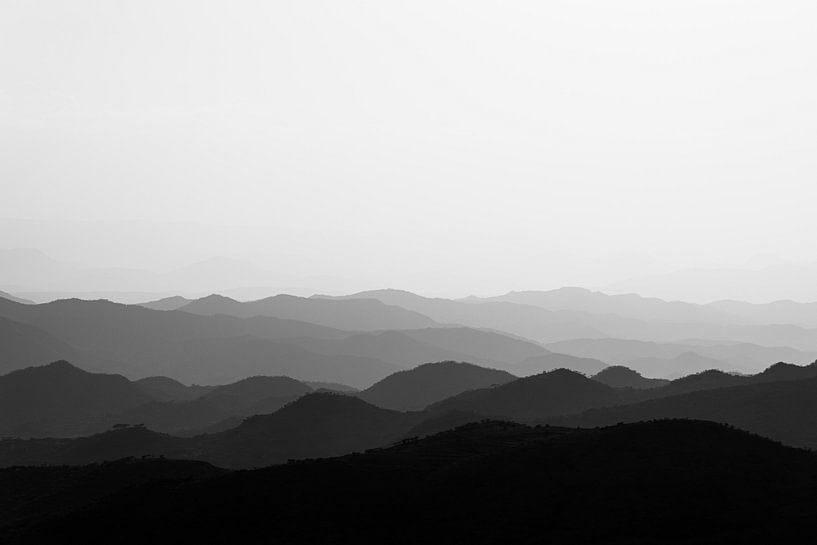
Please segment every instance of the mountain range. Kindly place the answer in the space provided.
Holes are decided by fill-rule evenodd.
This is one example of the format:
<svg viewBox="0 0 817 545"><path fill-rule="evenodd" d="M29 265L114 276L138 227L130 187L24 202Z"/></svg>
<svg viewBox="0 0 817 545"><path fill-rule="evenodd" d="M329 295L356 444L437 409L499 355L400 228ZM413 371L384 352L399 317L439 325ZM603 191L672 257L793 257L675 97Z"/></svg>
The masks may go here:
<svg viewBox="0 0 817 545"><path fill-rule="evenodd" d="M670 420L582 430L491 422L472 424L423 439L405 441L390 447L331 459L301 462L250 471L230 472L203 463L153 459L132 459L80 467L31 467L0 470L0 531L9 544L63 541L107 544L112 534L126 544L152 541L263 542L272 534L281 543L415 543L433 538L442 542L493 543L533 543L545 535L554 543L719 543L800 542L816 538L814 496L817 486L817 459L813 453L785 447L771 441L710 422Z"/></svg>
<svg viewBox="0 0 817 545"><path fill-rule="evenodd" d="M0 299L0 335L9 338L5 371L66 358L91 370L122 373L134 377L161 375L185 382L223 383L254 375L285 375L302 380L343 383L356 387L366 387L399 369L430 361L450 359L470 360L499 367L510 367L527 356L550 353L539 345L496 333L463 328L436 328L361 334L286 318L266 316L239 318L222 314L207 316L181 311L163 311L102 301L64 300L38 305L24 305ZM304 304L307 312L319 312L326 305L352 315L360 309L387 309L387 314L396 315L381 303L364 304L291 298L287 308ZM378 320L376 312L366 319ZM412 319L400 325L416 324Z"/></svg>

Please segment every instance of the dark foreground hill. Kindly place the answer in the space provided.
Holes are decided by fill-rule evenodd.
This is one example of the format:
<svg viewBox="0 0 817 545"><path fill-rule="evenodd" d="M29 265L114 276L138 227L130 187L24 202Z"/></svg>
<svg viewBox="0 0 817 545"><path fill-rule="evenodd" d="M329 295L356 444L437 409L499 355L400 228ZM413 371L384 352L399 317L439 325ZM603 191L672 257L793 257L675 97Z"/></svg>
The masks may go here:
<svg viewBox="0 0 817 545"><path fill-rule="evenodd" d="M60 542L87 543L373 543L503 543L638 544L807 543L817 537L817 456L716 424L692 421L663 421L576 431L557 428L534 428L499 422L473 424L421 440L339 458L288 464L254 471L224 472L200 463L153 460L135 460L72 468L14 468L0 471L0 541L11 544Z"/></svg>

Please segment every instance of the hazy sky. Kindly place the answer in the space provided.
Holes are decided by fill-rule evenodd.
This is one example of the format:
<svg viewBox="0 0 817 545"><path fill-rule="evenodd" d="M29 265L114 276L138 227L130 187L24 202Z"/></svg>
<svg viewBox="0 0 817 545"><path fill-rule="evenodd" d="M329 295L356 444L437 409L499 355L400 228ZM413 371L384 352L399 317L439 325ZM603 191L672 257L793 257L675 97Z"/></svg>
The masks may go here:
<svg viewBox="0 0 817 545"><path fill-rule="evenodd" d="M230 1L0 0L0 218L108 221L103 229L85 228L81 237L39 230L40 244L107 263L162 268L209 255L231 255L306 275L335 274L434 292L478 290L495 281L498 289L533 287L568 253L599 277L618 262L682 266L712 262L741 263L763 253L801 261L817 261L814 209L817 202L817 3L806 1L517 1ZM195 247L171 248L165 232L165 222L180 222ZM31 244L33 235L21 227L0 237L3 248ZM127 250L111 253L119 228ZM237 245L243 231L254 234ZM149 226L135 236L133 226Z"/></svg>

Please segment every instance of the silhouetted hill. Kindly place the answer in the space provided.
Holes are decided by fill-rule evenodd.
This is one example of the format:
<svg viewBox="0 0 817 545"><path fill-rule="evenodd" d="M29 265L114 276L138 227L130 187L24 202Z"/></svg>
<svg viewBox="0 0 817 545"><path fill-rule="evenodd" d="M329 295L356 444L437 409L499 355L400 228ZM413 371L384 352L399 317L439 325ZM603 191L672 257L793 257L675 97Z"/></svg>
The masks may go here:
<svg viewBox="0 0 817 545"><path fill-rule="evenodd" d="M140 306L154 310L168 311L169 310L176 310L192 302L194 300L179 296L172 296L156 300L143 303L140 303Z"/></svg>
<svg viewBox="0 0 817 545"><path fill-rule="evenodd" d="M214 387L194 385L188 386L168 377L160 376L153 376L134 381L135 384L153 399L157 401L188 401L200 396L213 389Z"/></svg>
<svg viewBox="0 0 817 545"><path fill-rule="evenodd" d="M659 396L667 396L696 391L727 387L742 384L747 382L749 378L742 376L728 373L715 369L709 369L701 372L691 374L675 379L653 391L649 394Z"/></svg>
<svg viewBox="0 0 817 545"><path fill-rule="evenodd" d="M777 324L793 324L811 328L817 327L817 303L813 302L807 303L801 303L789 300L781 300L763 304L754 304L741 301L726 300L709 303L708 307L740 317L746 320L758 323Z"/></svg>
<svg viewBox="0 0 817 545"><path fill-rule="evenodd" d="M145 456L169 456L177 458L185 458L190 440L151 431L142 426L128 426L122 425L115 429L85 437L56 439L50 438L21 440L17 439L0 441L0 466L5 467L17 465L82 465L125 458L139 458Z"/></svg>
<svg viewBox="0 0 817 545"><path fill-rule="evenodd" d="M118 457L149 455L201 460L224 467L243 468L282 463L288 460L340 455L387 445L406 436L406 432L428 420L433 420L423 428L435 431L462 423L462 418L441 418L445 413L405 413L376 407L354 396L331 393L312 393L301 397L270 414L261 414L240 420L234 416L216 420L218 407L203 398L179 404L172 410L173 403L148 403L117 415L108 421L108 426L132 426L77 439L7 439L0 442L0 465L73 463L80 464L112 459L111 452ZM169 428L190 424L193 429L204 414L212 423L198 428L209 434L192 437L188 431L178 438L151 431L149 426Z"/></svg>
<svg viewBox="0 0 817 545"><path fill-rule="evenodd" d="M303 321L344 330L370 331L386 329L410 329L427 327L436 325L433 320L419 313L395 306L384 304L374 300L352 300L346 301L296 297L288 295L280 295L250 302L240 302L216 294L194 301L180 308L184 312L206 315L224 314L244 318L258 316L264 316Z"/></svg>
<svg viewBox="0 0 817 545"><path fill-rule="evenodd" d="M312 352L291 344L277 342L289 336L334 334L337 330L303 322L264 317L243 319L227 316L203 316L177 311L156 311L137 306L123 305L102 301L63 300L41 305L22 305L0 299L0 314L41 328L81 351L77 363L104 361L106 370L116 370L137 376L165 375L184 382L203 383L224 383L255 375L287 375L298 379L334 381L360 386L367 386L401 368L378 360L344 355L329 356Z"/></svg>
<svg viewBox="0 0 817 545"><path fill-rule="evenodd" d="M64 437L86 435L103 432L118 424L143 425L152 430L168 433L205 428L230 418L270 413L303 395L312 391L311 387L288 377L251 377L235 383L217 387L188 387L165 377L152 377L132 382L118 375L93 374L83 371L66 362L57 362L47 366L30 368L0 377L0 410L0 434L25 437Z"/></svg>
<svg viewBox="0 0 817 545"><path fill-rule="evenodd" d="M411 440L428 436L440 433L444 431L451 430L467 424L486 421L485 417L476 413L464 411L453 410L449 411L432 413L432 416L425 419L405 432L402 441Z"/></svg>
<svg viewBox="0 0 817 545"><path fill-rule="evenodd" d="M483 388L506 383L518 378L504 371L488 369L467 363L450 361L423 364L410 370L397 372L380 381L358 394L361 399L380 407L399 410L420 410L431 404L468 390Z"/></svg>
<svg viewBox="0 0 817 545"><path fill-rule="evenodd" d="M817 363L802 366L779 362L770 366L762 372L752 375L739 375L731 374L715 369L711 369L679 378L653 391L655 395L667 396L702 390L752 384L781 381L807 379L817 377Z"/></svg>
<svg viewBox="0 0 817 545"><path fill-rule="evenodd" d="M548 542L563 544L634 544L807 543L817 537L817 509L813 500L817 485L817 460L814 455L709 422L661 421L577 431L491 422L473 424L423 439L342 458L295 463L260 470L219 474L209 466L163 461L121 462L81 468L19 468L0 471L0 505L14 507L0 511L0 530L10 543L82 542L109 543L113 534L120 543L173 542L267 542L272 534L279 543L539 543L545 535Z"/></svg>
<svg viewBox="0 0 817 545"><path fill-rule="evenodd" d="M737 386L714 388L660 398L624 406L590 410L579 415L552 420L565 425L590 426L601 426L619 422L632 422L662 418L685 418L707 420L729 424L797 447L817 448L817 378L773 382L750 383Z"/></svg>
<svg viewBox="0 0 817 545"><path fill-rule="evenodd" d="M121 412L150 401L150 397L135 385L120 375L95 374L86 372L64 361L58 361L47 365L19 370L0 377L0 435L38 435L41 429L49 430L54 422L71 420L75 421L101 414Z"/></svg>
<svg viewBox="0 0 817 545"><path fill-rule="evenodd" d="M158 432L179 435L190 430L206 428L236 415L240 410L231 410L203 397L199 397L188 401L179 401L153 402L142 404L129 410L103 416L92 421L83 431L82 435L100 433L122 424L134 426L143 425L150 430Z"/></svg>
<svg viewBox="0 0 817 545"><path fill-rule="evenodd" d="M472 412L491 417L500 417L523 421L564 414L576 413L592 407L600 407L620 404L632 400L633 396L629 391L615 389L590 379L579 373L564 369L556 370L516 380L500 386L470 391L454 396L429 407L431 411L454 410Z"/></svg>
<svg viewBox="0 0 817 545"><path fill-rule="evenodd" d="M316 381L307 381L306 384L315 390L321 390L334 391L342 393L356 393L360 391L358 389L344 384L339 383Z"/></svg>
<svg viewBox="0 0 817 545"><path fill-rule="evenodd" d="M754 383L779 381L788 380L796 380L817 377L817 360L808 365L804 366L783 362L778 362L772 365L760 373L750 376L749 381Z"/></svg>
<svg viewBox="0 0 817 545"><path fill-rule="evenodd" d="M207 437L202 447L205 455L201 458L223 467L257 467L284 462L293 459L333 456L385 445L399 437L420 420L420 416L379 408L353 396L328 393L314 393L302 397L272 414L255 416L247 419L236 428Z"/></svg>
<svg viewBox="0 0 817 545"><path fill-rule="evenodd" d="M155 376L133 381L159 401L183 401L197 398L216 388L216 386L206 386L195 384L188 386L168 377L159 376Z"/></svg>
<svg viewBox="0 0 817 545"><path fill-rule="evenodd" d="M722 361L704 356L692 351L688 351L668 359L652 358L640 358L629 360L627 366L639 372L652 376L668 378L674 378L704 371L709 369L724 368L729 371L735 370L727 367Z"/></svg>
<svg viewBox="0 0 817 545"><path fill-rule="evenodd" d="M62 359L76 359L79 355L77 350L54 336L36 327L0 317L0 374L35 365L40 365Z"/></svg>
<svg viewBox="0 0 817 545"><path fill-rule="evenodd" d="M233 414L242 412L249 407L269 398L286 398L293 399L314 391L311 387L303 383L285 376L253 376L234 383L217 387L203 395L204 399Z"/></svg>
<svg viewBox="0 0 817 545"><path fill-rule="evenodd" d="M518 363L511 368L512 372L519 376L528 376L558 369L567 369L589 375L595 374L608 366L605 362L590 358L582 358L565 354L549 353L545 355L528 358Z"/></svg>
<svg viewBox="0 0 817 545"><path fill-rule="evenodd" d="M624 388L647 389L655 388L667 385L669 381L663 379L645 378L637 372L624 366L609 366L591 377L594 380L615 388Z"/></svg>
<svg viewBox="0 0 817 545"><path fill-rule="evenodd" d="M189 435L195 430L211 433L237 426L247 416L272 413L301 396L312 391L311 387L288 377L263 377L255 376L238 382L209 389L193 399L181 402L158 402L144 404L127 411L109 416L96 422L96 428L89 428L89 432L105 430L117 424L144 425L150 430L167 433Z"/></svg>

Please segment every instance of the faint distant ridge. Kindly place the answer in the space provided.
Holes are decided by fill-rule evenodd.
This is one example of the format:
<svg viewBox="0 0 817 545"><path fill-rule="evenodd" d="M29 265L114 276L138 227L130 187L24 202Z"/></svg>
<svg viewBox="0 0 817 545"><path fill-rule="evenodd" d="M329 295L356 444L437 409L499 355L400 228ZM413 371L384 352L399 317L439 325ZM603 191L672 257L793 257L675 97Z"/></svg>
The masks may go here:
<svg viewBox="0 0 817 545"><path fill-rule="evenodd" d="M248 543L268 540L273 525L276 539L285 543L386 543L398 530L400 543L445 543L531 543L541 541L544 531L553 543L759 543L763 542L804 543L804 532L812 538L816 511L812 493L817 474L815 454L790 448L745 432L709 422L670 420L582 430L492 422L472 424L426 438L330 460L316 460L233 474L198 463L163 460L131 460L85 468L19 468L3 472L3 481L15 484L3 493L7 504L20 508L5 510L0 531L21 528L24 543L110 543L110 536L122 531L128 544L155 541L158 527L162 537L180 542L230 542L238 530ZM41 484L49 479L74 485L52 491ZM120 444L140 430L122 430ZM153 436L155 445L168 440ZM122 452L111 445L110 454Z"/></svg>
<svg viewBox="0 0 817 545"><path fill-rule="evenodd" d="M240 302L230 298L214 294L191 302L178 309L192 314L210 315L223 314L243 318L266 316L303 321L334 328L357 331L372 331L386 329L415 329L436 326L436 322L430 318L412 310L371 300L331 300L316 298L306 298L289 295L278 295L256 301Z"/></svg>
<svg viewBox="0 0 817 545"><path fill-rule="evenodd" d="M157 300L141 303L139 306L155 310L169 311L170 310L176 310L192 302L194 300L179 296L172 296Z"/></svg>
<svg viewBox="0 0 817 545"><path fill-rule="evenodd" d="M471 297L464 300L470 302L508 302L536 306L550 310L567 310L587 312L595 314L617 314L623 317L655 322L684 323L690 322L716 324L739 323L746 321L739 316L722 309L678 301L669 301L652 297L644 297L635 293L617 295L613 295L578 287L565 287L547 291L513 291L503 295L483 298Z"/></svg>
<svg viewBox="0 0 817 545"><path fill-rule="evenodd" d="M664 379L646 378L637 372L624 366L617 365L607 367L591 377L592 379L612 387L621 388L651 389L667 385L669 381Z"/></svg>
<svg viewBox="0 0 817 545"><path fill-rule="evenodd" d="M134 381L134 383L152 398L158 401L188 401L200 396L215 388L214 386L187 386L171 378L162 376L152 376Z"/></svg>
<svg viewBox="0 0 817 545"><path fill-rule="evenodd" d="M477 304L448 299L424 297L404 290L386 289L365 291L343 296L314 295L311 299L347 300L376 300L388 305L396 305L422 314L442 324L457 324L475 328L480 328L503 332L540 342L550 342L567 338L591 338L607 336L592 325L577 320L574 314L552 311L535 306L501 302L484 302Z"/></svg>
<svg viewBox="0 0 817 545"><path fill-rule="evenodd" d="M778 302L817 301L817 287L812 279L817 275L817 262L798 264L779 264L752 269L730 268L689 268L673 272L640 276L602 287L606 291L615 293L632 292L648 294L658 297L710 303L713 308L729 311L747 317L760 315L764 321L776 314L786 305L778 305ZM817 327L817 318L813 311L808 313L805 308L776 323L794 323L809 327ZM737 306L720 304L723 300L740 301L752 301ZM801 322L792 320L793 315L801 315L805 320ZM813 309L816 303L793 303L797 305L808 305ZM775 301L767 305L766 301ZM745 315L740 307L747 311Z"/></svg>
<svg viewBox="0 0 817 545"><path fill-rule="evenodd" d="M0 298L0 316L42 329L77 350L70 354L58 354L50 360L70 358L83 366L143 376L165 375L185 382L223 383L255 375L285 375L306 380L321 380L365 387L401 368L388 362L352 355L315 353L285 340L304 336L338 338L349 336L348 332L307 322L263 316L243 319L221 314L209 316L177 311L156 311L136 305L125 305L106 301L60 300L45 304L25 305Z"/></svg>
<svg viewBox="0 0 817 545"><path fill-rule="evenodd" d="M558 369L567 369L587 375L592 375L598 373L607 367L606 363L597 359L579 357L565 354L555 353L550 353L542 355L528 358L516 364L510 369L518 376L528 376L551 371Z"/></svg>
<svg viewBox="0 0 817 545"><path fill-rule="evenodd" d="M0 291L0 298L6 299L15 302L23 304L34 304L34 302L30 300L18 297L4 291Z"/></svg>
<svg viewBox="0 0 817 545"><path fill-rule="evenodd" d="M518 378L508 372L480 367L469 363L450 361L423 364L410 370L394 373L358 394L361 399L380 407L399 410L420 410L433 403L468 390L493 386L510 382Z"/></svg>
<svg viewBox="0 0 817 545"><path fill-rule="evenodd" d="M626 363L628 367L647 373L668 378L676 378L690 374L697 373L710 369L729 367L722 360L702 355L697 352L688 349L687 351L667 359L655 358L639 358L628 360Z"/></svg>

